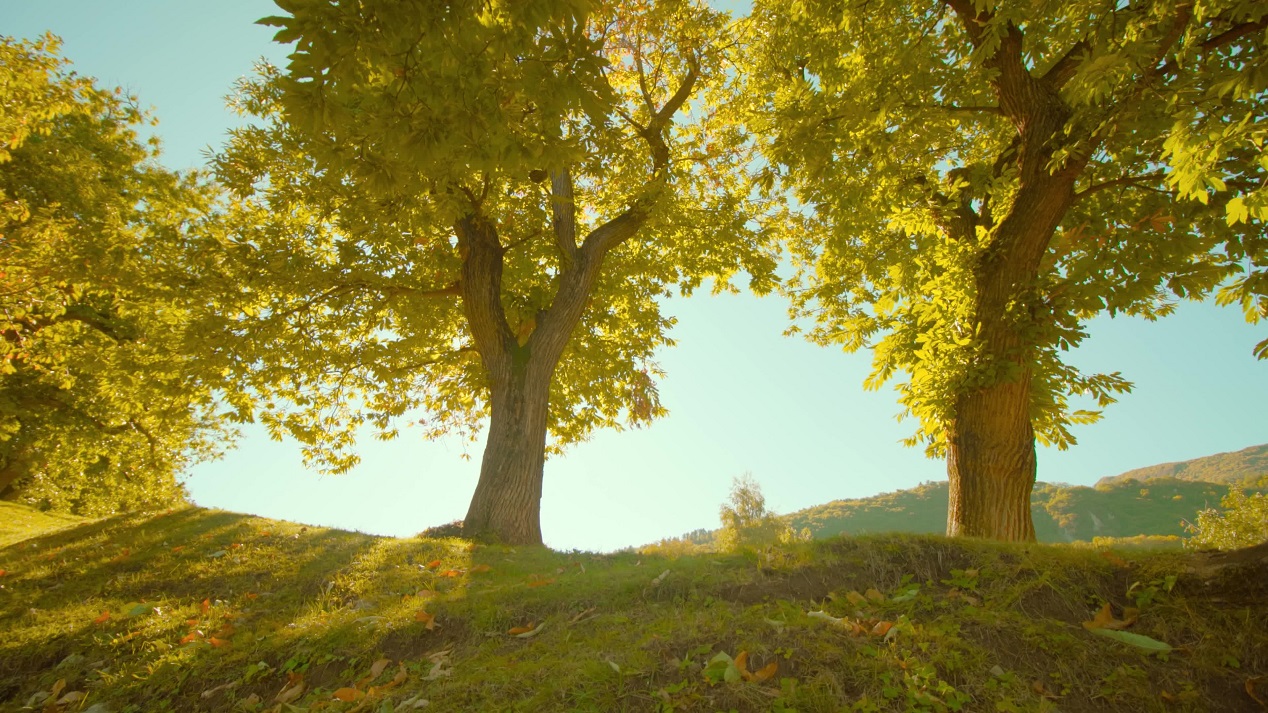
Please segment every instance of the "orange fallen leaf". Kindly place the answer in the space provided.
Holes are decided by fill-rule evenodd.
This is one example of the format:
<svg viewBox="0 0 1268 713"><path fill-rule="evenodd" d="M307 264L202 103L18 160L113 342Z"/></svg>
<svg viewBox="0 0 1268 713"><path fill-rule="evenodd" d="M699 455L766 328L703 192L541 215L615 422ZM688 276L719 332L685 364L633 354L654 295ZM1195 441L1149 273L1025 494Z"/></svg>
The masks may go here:
<svg viewBox="0 0 1268 713"><path fill-rule="evenodd" d="M746 679L751 675L747 668L747 661L749 655L747 651L742 651L734 658L734 665L740 672L742 676Z"/></svg>
<svg viewBox="0 0 1268 713"><path fill-rule="evenodd" d="M209 612L211 605L209 598L205 598L201 603L200 608L203 613Z"/></svg>
<svg viewBox="0 0 1268 713"><path fill-rule="evenodd" d="M1084 628L1090 630L1100 629L1115 630L1122 630L1133 624L1138 616L1138 610L1131 608L1124 609L1125 620L1118 620L1113 617L1110 603L1106 602L1091 621L1081 622Z"/></svg>
<svg viewBox="0 0 1268 713"><path fill-rule="evenodd" d="M185 546L183 545L177 545L179 546L175 546L170 550L173 552L179 552L185 548Z"/></svg>
<svg viewBox="0 0 1268 713"><path fill-rule="evenodd" d="M892 622L882 620L884 621L878 621L871 630L871 634L875 636L883 636L887 634L893 626Z"/></svg>
<svg viewBox="0 0 1268 713"><path fill-rule="evenodd" d="M245 596L248 600L253 600L257 599L259 595L256 593L254 593L249 592L245 594Z"/></svg>
<svg viewBox="0 0 1268 713"><path fill-rule="evenodd" d="M438 575L442 577L453 578L459 577L462 573L458 570L453 569L449 569L442 572Z"/></svg>
<svg viewBox="0 0 1268 713"><path fill-rule="evenodd" d="M488 572L492 570L492 566L485 564L478 564L472 567L468 570L472 573L479 573Z"/></svg>
<svg viewBox="0 0 1268 713"><path fill-rule="evenodd" d="M111 615L108 610L103 612L93 620L93 624L100 624L104 623L110 619Z"/></svg>
<svg viewBox="0 0 1268 713"><path fill-rule="evenodd" d="M260 537L268 537L272 536L270 531L264 531L260 533L259 534Z"/></svg>
<svg viewBox="0 0 1268 713"><path fill-rule="evenodd" d="M190 643L198 639L202 635L198 632L191 632L179 640L179 644L182 645Z"/></svg>
<svg viewBox="0 0 1268 713"><path fill-rule="evenodd" d="M130 552L130 548L125 548L116 556L109 561L112 563L117 563L129 556Z"/></svg>
<svg viewBox="0 0 1268 713"><path fill-rule="evenodd" d="M1112 564L1120 568L1129 568L1130 564L1121 557L1111 551L1102 551L1099 555Z"/></svg>
<svg viewBox="0 0 1268 713"><path fill-rule="evenodd" d="M189 619L185 622L188 627L193 628L199 625L199 619Z"/></svg>
<svg viewBox="0 0 1268 713"><path fill-rule="evenodd" d="M211 636L208 640L213 647L218 648L226 646L230 644L228 640L219 638L215 636Z"/></svg>
<svg viewBox="0 0 1268 713"><path fill-rule="evenodd" d="M414 621L423 623L428 630L434 630L435 626L434 615L420 609L414 614Z"/></svg>
<svg viewBox="0 0 1268 713"><path fill-rule="evenodd" d="M356 701L365 696L363 692L351 687L345 687L336 690L332 695L335 698L341 701L348 702Z"/></svg>
<svg viewBox="0 0 1268 713"><path fill-rule="evenodd" d="M427 563L426 568L429 569L437 569L441 564L441 560L437 559Z"/></svg>
<svg viewBox="0 0 1268 713"><path fill-rule="evenodd" d="M774 661L759 670L751 674L750 680L755 683L761 683L771 679L778 672L778 663Z"/></svg>
<svg viewBox="0 0 1268 713"><path fill-rule="evenodd" d="M217 633L216 635L223 638L227 638L233 634L236 630L234 626L229 623L225 623Z"/></svg>
<svg viewBox="0 0 1268 713"><path fill-rule="evenodd" d="M0 569L0 577L2 577L6 575L7 574L7 570L3 569Z"/></svg>
<svg viewBox="0 0 1268 713"><path fill-rule="evenodd" d="M238 549L244 546L243 545L242 543L233 543L230 545L230 549Z"/></svg>
<svg viewBox="0 0 1268 713"><path fill-rule="evenodd" d="M392 681L392 685L399 685L407 680L408 674L403 661L398 664L398 671Z"/></svg>
<svg viewBox="0 0 1268 713"><path fill-rule="evenodd" d="M528 633L534 630L535 626L532 622L527 626L514 627L508 630L508 634L517 636L523 634Z"/></svg>
<svg viewBox="0 0 1268 713"><path fill-rule="evenodd" d="M1246 694L1262 706L1268 709L1268 703L1258 695L1256 689L1257 685L1265 676L1260 676L1250 677L1246 679L1244 687Z"/></svg>
<svg viewBox="0 0 1268 713"><path fill-rule="evenodd" d="M527 587L539 587L548 585L557 581L553 578L538 578L536 579L531 579L527 583Z"/></svg>

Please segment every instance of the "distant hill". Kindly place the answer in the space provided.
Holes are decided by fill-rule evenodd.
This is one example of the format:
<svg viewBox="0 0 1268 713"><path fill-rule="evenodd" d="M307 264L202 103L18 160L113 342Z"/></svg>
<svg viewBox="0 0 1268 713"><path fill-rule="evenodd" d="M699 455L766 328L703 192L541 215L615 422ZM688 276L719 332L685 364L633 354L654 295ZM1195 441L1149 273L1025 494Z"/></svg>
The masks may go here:
<svg viewBox="0 0 1268 713"><path fill-rule="evenodd" d="M1049 542L1089 541L1096 537L1178 536L1184 534L1182 521L1193 521L1200 510L1216 505L1227 492L1227 486L1213 483L1198 483L1172 478L1157 478L1144 482L1129 480L1091 487L1037 483L1032 495L1032 512L1038 540ZM945 531L948 499L947 482L930 482L912 489L878 495L870 498L835 501L790 514L786 518L795 529L809 528L817 539L842 533L855 534L895 531L919 533L941 533Z"/></svg>
<svg viewBox="0 0 1268 713"><path fill-rule="evenodd" d="M1101 478L1096 486L1129 480L1145 481L1157 478L1173 478L1181 480L1228 484L1243 482L1253 482L1268 476L1268 443L1228 453L1222 453L1186 461L1160 464L1128 471L1118 475Z"/></svg>

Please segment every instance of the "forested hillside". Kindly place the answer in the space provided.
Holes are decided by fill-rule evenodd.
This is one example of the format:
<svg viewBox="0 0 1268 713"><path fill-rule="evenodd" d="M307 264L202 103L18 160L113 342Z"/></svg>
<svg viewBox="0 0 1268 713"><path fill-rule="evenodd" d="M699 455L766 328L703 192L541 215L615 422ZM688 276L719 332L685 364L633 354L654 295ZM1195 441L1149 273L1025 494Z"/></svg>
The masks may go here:
<svg viewBox="0 0 1268 713"><path fill-rule="evenodd" d="M1230 484L1241 482L1253 482L1268 476L1268 443L1233 452L1223 453L1186 461L1159 464L1128 471L1119 475L1102 478L1096 485L1132 480L1142 481L1158 478L1175 478L1180 480Z"/></svg>
<svg viewBox="0 0 1268 713"><path fill-rule="evenodd" d="M1184 534L1183 522L1192 521L1200 510L1218 505L1227 488L1221 484L1191 482L1172 478L1161 478L1144 482L1124 481L1095 487L1071 486L1038 483L1032 495L1032 513L1038 539L1045 542L1089 541L1096 537L1133 537L1141 535L1178 536ZM842 533L854 534L891 531L922 533L942 533L945 529L948 490L946 482L934 482L911 489L863 499L835 501L788 515L793 529L809 528L817 539Z"/></svg>

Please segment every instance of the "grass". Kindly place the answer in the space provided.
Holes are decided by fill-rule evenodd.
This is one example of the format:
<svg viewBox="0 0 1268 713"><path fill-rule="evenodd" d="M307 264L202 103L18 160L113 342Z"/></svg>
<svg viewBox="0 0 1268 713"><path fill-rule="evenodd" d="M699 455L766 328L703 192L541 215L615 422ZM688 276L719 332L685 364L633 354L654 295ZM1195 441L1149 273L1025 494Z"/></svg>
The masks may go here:
<svg viewBox="0 0 1268 713"><path fill-rule="evenodd" d="M85 518L70 515L41 512L26 506L0 501L0 548L37 536L83 523Z"/></svg>
<svg viewBox="0 0 1268 713"><path fill-rule="evenodd" d="M1261 711L1255 698L1268 699L1268 579L1262 571L1233 573L1212 582L1187 574L1185 554L997 543L907 535L835 539L746 554L667 557L632 552L609 555L479 546L457 539L390 539L190 507L155 516L128 516L88 522L0 550L0 708L72 711L515 711ZM1136 606L1140 618L1127 630L1173 646L1168 654L1151 653L1082 627L1107 601L1116 617ZM732 661L743 653L746 671L774 671L767 681L746 681ZM52 692L66 704L48 706Z"/></svg>

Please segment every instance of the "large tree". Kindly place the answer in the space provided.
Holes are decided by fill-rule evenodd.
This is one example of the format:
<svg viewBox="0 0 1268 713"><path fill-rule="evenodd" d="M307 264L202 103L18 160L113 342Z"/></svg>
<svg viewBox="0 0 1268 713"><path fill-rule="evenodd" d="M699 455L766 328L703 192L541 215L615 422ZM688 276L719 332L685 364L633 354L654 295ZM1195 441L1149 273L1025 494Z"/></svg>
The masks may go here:
<svg viewBox="0 0 1268 713"><path fill-rule="evenodd" d="M899 401L920 426L912 441L947 459L951 496L947 533L1017 540L1034 539L1028 498L1035 478L1035 440L1063 448L1074 443L1069 424L1089 422L1131 384L1117 374L1083 374L1061 357L1085 338L1085 321L1098 313L1163 316L1175 299L1206 296L1231 274L1224 298L1244 302L1252 319L1268 315L1264 286L1266 197L1264 3L1236 0L1090 0L1022 2L983 0L806 0L794 2L757 1L749 75L770 163L760 177L767 188L787 183L807 209L789 243L802 270L790 286L795 314L815 320L811 338L851 349L874 346L873 388L904 372Z"/></svg>
<svg viewBox="0 0 1268 713"><path fill-rule="evenodd" d="M189 461L213 454L215 440L224 435L215 417L210 386L198 379L188 327L195 311L188 257L194 254L187 228L206 214L216 193L192 175L178 175L159 166L157 142L146 143L137 134L148 122L132 97L104 89L71 71L57 53L59 40L50 36L31 42L0 38L0 496L51 508L98 514L169 503L182 495L176 476Z"/></svg>
<svg viewBox="0 0 1268 713"><path fill-rule="evenodd" d="M465 534L513 543L541 543L540 506L545 454L585 438L594 428L643 423L663 413L655 389L654 351L670 342L660 300L714 278L719 289L744 268L758 291L771 287L774 262L751 215L759 211L741 177L748 159L745 136L718 112L733 88L721 45L727 18L698 2L418 0L278 1L287 15L266 19L295 50L285 71L266 66L239 94L240 107L259 121L237 132L213 162L222 181L239 195L235 258L225 263L226 283L244 288L224 298L225 330L233 336L223 362L255 391L234 401L243 418L260 418L278 438L287 433L301 441L309 460L337 472L357 463L351 447L358 426L373 426L381 437L395 437L399 416L423 409L422 436L474 432L487 416L489 424L480 475L464 524Z"/></svg>

